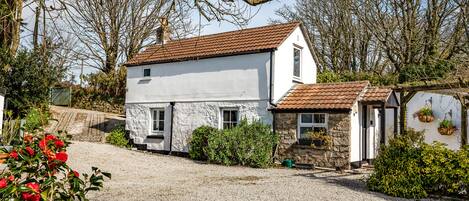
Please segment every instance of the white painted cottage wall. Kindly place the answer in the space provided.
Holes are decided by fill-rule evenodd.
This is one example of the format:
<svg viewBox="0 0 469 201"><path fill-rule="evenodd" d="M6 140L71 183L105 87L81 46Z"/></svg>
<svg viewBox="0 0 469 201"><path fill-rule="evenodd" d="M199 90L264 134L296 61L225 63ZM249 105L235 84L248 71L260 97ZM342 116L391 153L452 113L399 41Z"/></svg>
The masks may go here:
<svg viewBox="0 0 469 201"><path fill-rule="evenodd" d="M311 84L316 82L317 69L316 64L312 56L311 51L300 28L298 26L287 39L281 44L277 50L274 55L273 84L273 99L275 103L282 98L291 88L294 84L293 79L293 53L294 47L302 47L301 74L301 82L305 84Z"/></svg>
<svg viewBox="0 0 469 201"><path fill-rule="evenodd" d="M441 142L447 144L447 147L454 150L458 150L461 145L461 114L460 110L461 110L460 102L452 96L442 94L427 92L418 92L409 102L407 105L407 125L409 128L413 128L418 131L425 131L425 142L430 143L436 141ZM446 113L450 112L452 110L452 117L453 123L458 129L454 134L450 136L446 136L439 134L437 130L439 126L440 121L444 119ZM430 100L428 99L432 99L432 107L433 113L435 117L435 121L428 123L423 123L418 120L417 116L413 115L416 113L426 104L426 100Z"/></svg>
<svg viewBox="0 0 469 201"><path fill-rule="evenodd" d="M259 53L257 54L252 54L187 61L181 62L156 64L133 67L128 67L127 84L126 103L144 103L159 102L182 101L205 101L236 100L264 100L268 99L268 79L270 67L270 53ZM143 70L147 68L151 68L151 76L143 78Z"/></svg>

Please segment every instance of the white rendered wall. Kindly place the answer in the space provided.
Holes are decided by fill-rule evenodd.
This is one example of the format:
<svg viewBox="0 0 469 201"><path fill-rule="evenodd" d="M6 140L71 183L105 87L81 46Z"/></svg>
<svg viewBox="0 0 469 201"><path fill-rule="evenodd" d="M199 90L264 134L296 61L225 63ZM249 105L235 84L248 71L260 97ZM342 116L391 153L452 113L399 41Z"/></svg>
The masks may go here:
<svg viewBox="0 0 469 201"><path fill-rule="evenodd" d="M188 143L193 130L201 126L206 125L214 127L220 127L221 112L220 108L237 108L239 111L239 117L242 118L244 117L249 120L260 120L267 124L271 124L272 120L272 115L267 109L269 105L267 101L236 101L214 102L176 102L174 109L172 151L184 152L188 152ZM149 104L128 104L126 106L127 117L126 120L126 129L130 130L130 136L137 144L147 144L147 149L160 150L169 150L170 134L170 108L169 103ZM151 108L161 108L166 107L164 139L146 139L150 132L151 121L150 114Z"/></svg>
<svg viewBox="0 0 469 201"><path fill-rule="evenodd" d="M362 128L360 119L362 113L361 112L361 104L355 103L353 107L352 106L351 117L351 137L350 142L351 146L350 151L350 162L362 161L361 160L361 153L360 155L361 147L361 128Z"/></svg>
<svg viewBox="0 0 469 201"><path fill-rule="evenodd" d="M258 53L252 54L214 58L171 63L155 64L128 68L127 83L126 103L143 103L181 101L210 101L243 100L268 100L268 79L270 67L270 53ZM147 78L143 78L143 69L151 67L151 76Z"/></svg>
<svg viewBox="0 0 469 201"><path fill-rule="evenodd" d="M409 102L407 105L407 125L409 128L413 128L418 131L425 131L425 142L430 143L436 141L441 142L447 144L447 147L454 150L458 150L461 145L461 109L460 102L452 96L428 92L418 92ZM452 113L452 122L458 129L453 135L449 136L442 135L438 133L438 129L440 121L444 119L446 114L447 114L451 111ZM428 123L424 123L420 122L415 114L426 104L426 100L429 100L432 99L432 110L435 117L435 121ZM450 117L447 115L448 119Z"/></svg>
<svg viewBox="0 0 469 201"><path fill-rule="evenodd" d="M278 49L274 54L274 67L273 71L274 76L273 87L273 99L275 103L284 96L290 89L295 83L293 81L293 53L294 47L302 47L301 66L301 83L307 84L316 83L317 67L310 50L302 32L298 26L287 39L282 43Z"/></svg>

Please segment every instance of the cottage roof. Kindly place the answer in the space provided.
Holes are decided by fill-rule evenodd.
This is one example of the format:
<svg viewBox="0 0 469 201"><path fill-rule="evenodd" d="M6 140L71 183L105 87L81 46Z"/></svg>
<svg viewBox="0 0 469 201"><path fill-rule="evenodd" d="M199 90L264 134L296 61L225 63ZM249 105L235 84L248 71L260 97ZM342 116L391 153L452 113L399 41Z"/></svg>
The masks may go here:
<svg viewBox="0 0 469 201"><path fill-rule="evenodd" d="M393 90L389 88L375 87L368 87L366 90L366 91L361 99L361 101L368 102L386 102L391 95L393 91Z"/></svg>
<svg viewBox="0 0 469 201"><path fill-rule="evenodd" d="M196 37L185 39L169 41L163 44L152 45L142 52L138 54L132 59L126 63L127 67L147 64L173 62L223 56L227 56L244 54L268 51L279 47L283 42L300 24L299 22L286 23L246 29Z"/></svg>
<svg viewBox="0 0 469 201"><path fill-rule="evenodd" d="M354 103L359 100L364 91L369 85L369 81L361 81L357 82L330 83L312 84L299 84L292 88L288 94L277 104L276 110L293 110L316 109L351 109Z"/></svg>

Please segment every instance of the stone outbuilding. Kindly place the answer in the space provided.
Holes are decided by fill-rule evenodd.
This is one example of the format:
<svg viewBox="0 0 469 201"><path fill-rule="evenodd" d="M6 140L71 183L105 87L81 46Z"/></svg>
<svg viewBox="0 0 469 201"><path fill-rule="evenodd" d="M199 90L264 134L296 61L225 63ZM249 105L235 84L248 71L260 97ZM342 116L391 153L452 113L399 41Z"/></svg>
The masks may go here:
<svg viewBox="0 0 469 201"><path fill-rule="evenodd" d="M397 133L397 111L399 104L395 94L390 88L383 88L371 87L368 81L358 82L332 83L322 84L298 84L287 93L272 110L274 114L274 131L280 135L280 142L276 152L276 159L280 161L291 158L297 164L308 164L316 166L343 169L348 169L352 167L358 167L365 163L370 163L375 158L380 144L386 143L387 139ZM311 132L317 133L313 138Z"/></svg>

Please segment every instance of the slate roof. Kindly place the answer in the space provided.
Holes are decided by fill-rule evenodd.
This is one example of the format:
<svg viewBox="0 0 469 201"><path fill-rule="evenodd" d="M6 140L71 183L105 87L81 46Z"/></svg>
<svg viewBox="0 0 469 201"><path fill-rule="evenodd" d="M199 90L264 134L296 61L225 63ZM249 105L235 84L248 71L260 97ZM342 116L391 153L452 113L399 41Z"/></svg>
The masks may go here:
<svg viewBox="0 0 469 201"><path fill-rule="evenodd" d="M127 67L146 64L172 62L214 57L235 55L267 51L279 47L282 43L300 24L299 22L290 22L292 23L279 24L261 27L251 28L235 31L221 33L185 39L169 41L162 45L160 44L151 46L142 52L138 54L132 59L126 63Z"/></svg>
<svg viewBox="0 0 469 201"><path fill-rule="evenodd" d="M364 91L369 85L369 81L361 81L357 82L330 83L312 84L299 84L292 88L288 94L277 104L276 110L293 110L316 109L351 109L354 103L360 99Z"/></svg>

